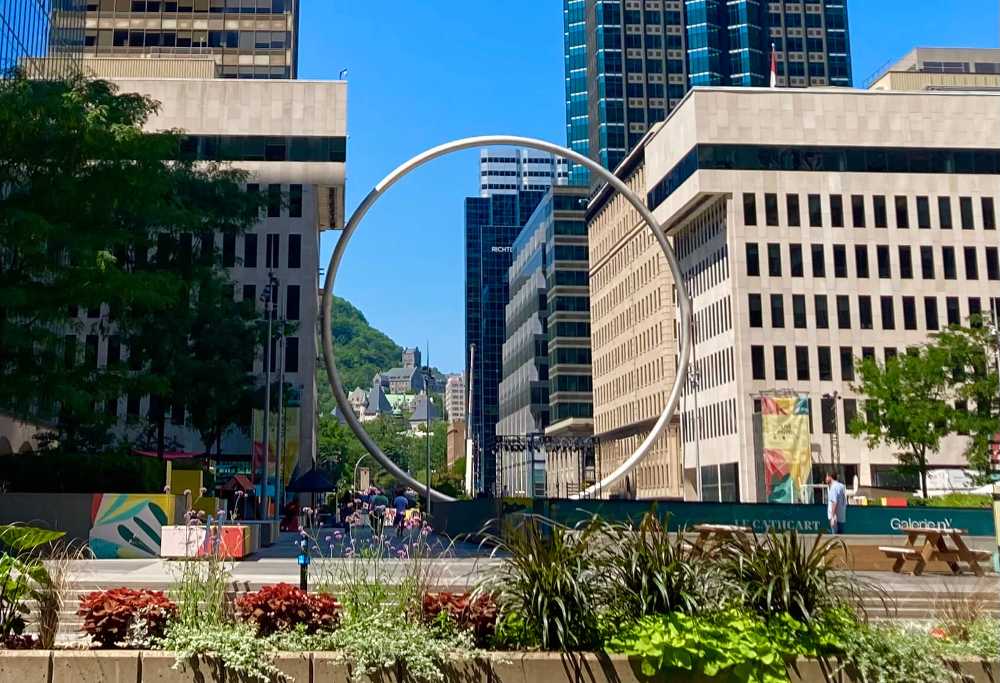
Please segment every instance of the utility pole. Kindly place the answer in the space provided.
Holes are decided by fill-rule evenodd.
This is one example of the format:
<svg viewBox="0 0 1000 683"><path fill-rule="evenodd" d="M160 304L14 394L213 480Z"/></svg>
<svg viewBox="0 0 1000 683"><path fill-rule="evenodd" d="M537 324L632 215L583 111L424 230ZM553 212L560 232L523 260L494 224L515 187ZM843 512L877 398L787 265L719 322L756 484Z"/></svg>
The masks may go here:
<svg viewBox="0 0 1000 683"><path fill-rule="evenodd" d="M429 339L426 342L426 372L424 376L424 383L426 398L425 430L426 454L426 515L429 520L431 509L431 430L431 397L430 386L431 372L429 346Z"/></svg>
<svg viewBox="0 0 1000 683"><path fill-rule="evenodd" d="M268 283L262 296L265 305L266 331L264 360L265 380L264 404L263 447L263 468L261 480L261 494L258 500L258 519L263 520L267 518L267 501L270 441L270 402L272 351L272 330L274 298L277 281L272 272L268 272Z"/></svg>
<svg viewBox="0 0 1000 683"><path fill-rule="evenodd" d="M275 494L277 501L274 507L273 519L277 520L279 516L279 507L285 501L282 490L283 484L283 472L282 461L284 449L285 431L284 398L285 356L285 341L284 328L285 322L283 318L279 327L279 355L278 362L280 362L278 396L278 416L275 464L274 468L275 480Z"/></svg>
<svg viewBox="0 0 1000 683"><path fill-rule="evenodd" d="M692 349L692 357L688 372L689 377L693 390L693 423L695 454L696 478L696 498L697 502L703 502L703 495L700 450L700 433L699 398L700 372L698 364L696 351L697 345L696 328L693 315L691 319Z"/></svg>

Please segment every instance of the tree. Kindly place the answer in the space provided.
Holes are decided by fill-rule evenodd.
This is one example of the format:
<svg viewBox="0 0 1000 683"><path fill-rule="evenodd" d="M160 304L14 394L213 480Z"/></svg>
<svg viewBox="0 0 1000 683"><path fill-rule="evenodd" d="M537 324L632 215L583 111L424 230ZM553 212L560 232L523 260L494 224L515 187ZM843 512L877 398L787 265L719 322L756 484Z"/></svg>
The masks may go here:
<svg viewBox="0 0 1000 683"><path fill-rule="evenodd" d="M188 387L200 289L224 287L224 278L213 248L214 234L237 234L255 223L264 199L242 191L246 173L185 157L180 132L148 133L142 129L158 105L144 96L118 94L114 86L103 81L39 82L17 77L0 82L0 224L0 388L0 411L28 420L51 422L63 449L102 450L115 419L108 410L122 395L154 395L159 449L162 453L166 406L181 399ZM107 365L99 365L97 349L104 344L110 353Z"/></svg>
<svg viewBox="0 0 1000 683"><path fill-rule="evenodd" d="M954 433L971 434L967 455L972 466L984 469L988 439L996 429L997 374L988 333L974 322L972 327L953 326L934 336L927 345L912 348L882 365L873 360L862 361L859 370L860 381L853 389L866 397L864 409L849 427L851 433L864 438L870 447L885 445L895 448L902 469L916 472L920 478L923 495L927 496L926 474L929 456L937 452L942 438Z"/></svg>

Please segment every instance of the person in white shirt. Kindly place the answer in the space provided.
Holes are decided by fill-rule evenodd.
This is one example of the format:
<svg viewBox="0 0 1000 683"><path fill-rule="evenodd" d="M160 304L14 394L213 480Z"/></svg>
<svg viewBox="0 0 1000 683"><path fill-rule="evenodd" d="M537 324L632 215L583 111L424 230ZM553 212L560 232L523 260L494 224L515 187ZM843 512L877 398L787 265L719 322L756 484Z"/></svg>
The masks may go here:
<svg viewBox="0 0 1000 683"><path fill-rule="evenodd" d="M828 487L828 511L827 516L830 523L831 532L834 534L842 533L846 520L847 494L845 485L838 481L838 476L836 472L829 472L825 478L825 482Z"/></svg>

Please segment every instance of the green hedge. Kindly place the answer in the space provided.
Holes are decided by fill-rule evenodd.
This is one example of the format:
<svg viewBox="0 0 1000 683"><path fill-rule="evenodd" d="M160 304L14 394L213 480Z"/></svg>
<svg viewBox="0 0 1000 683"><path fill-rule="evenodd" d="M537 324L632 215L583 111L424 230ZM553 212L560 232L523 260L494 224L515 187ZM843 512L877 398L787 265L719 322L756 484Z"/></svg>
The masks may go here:
<svg viewBox="0 0 1000 683"><path fill-rule="evenodd" d="M109 453L98 455L42 454L36 455L13 455L0 457L0 486L13 493L161 493L165 484L165 464L154 458L120 453Z"/></svg>

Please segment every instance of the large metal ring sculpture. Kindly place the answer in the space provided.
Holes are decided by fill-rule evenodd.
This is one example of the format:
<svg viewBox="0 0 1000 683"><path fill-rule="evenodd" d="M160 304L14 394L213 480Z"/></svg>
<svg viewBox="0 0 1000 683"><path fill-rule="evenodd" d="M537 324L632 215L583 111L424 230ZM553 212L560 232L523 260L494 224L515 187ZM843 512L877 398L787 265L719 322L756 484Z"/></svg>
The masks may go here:
<svg viewBox="0 0 1000 683"><path fill-rule="evenodd" d="M388 174L368 194L351 216L331 256L325 279L322 306L322 337L324 358L330 384L338 406L349 426L372 456L396 478L408 484L425 496L428 492L427 487L397 466L370 437L354 414L346 395L334 359L331 322L333 286L346 248L353 234L368 211L389 188L413 170L434 159L457 151L487 146L504 145L532 148L559 156L586 167L603 179L635 207L654 234L662 249L676 284L677 300L681 318L679 327L681 342L677 374L665 408L649 434L632 455L603 480L574 497L585 498L618 482L643 459L671 419L679 401L691 354L691 302L684 283L680 265L662 229L642 200L622 181L598 163L571 150L542 140L512 136L480 136L457 140L433 148L413 157ZM434 501L449 502L454 499L431 488L429 494Z"/></svg>

